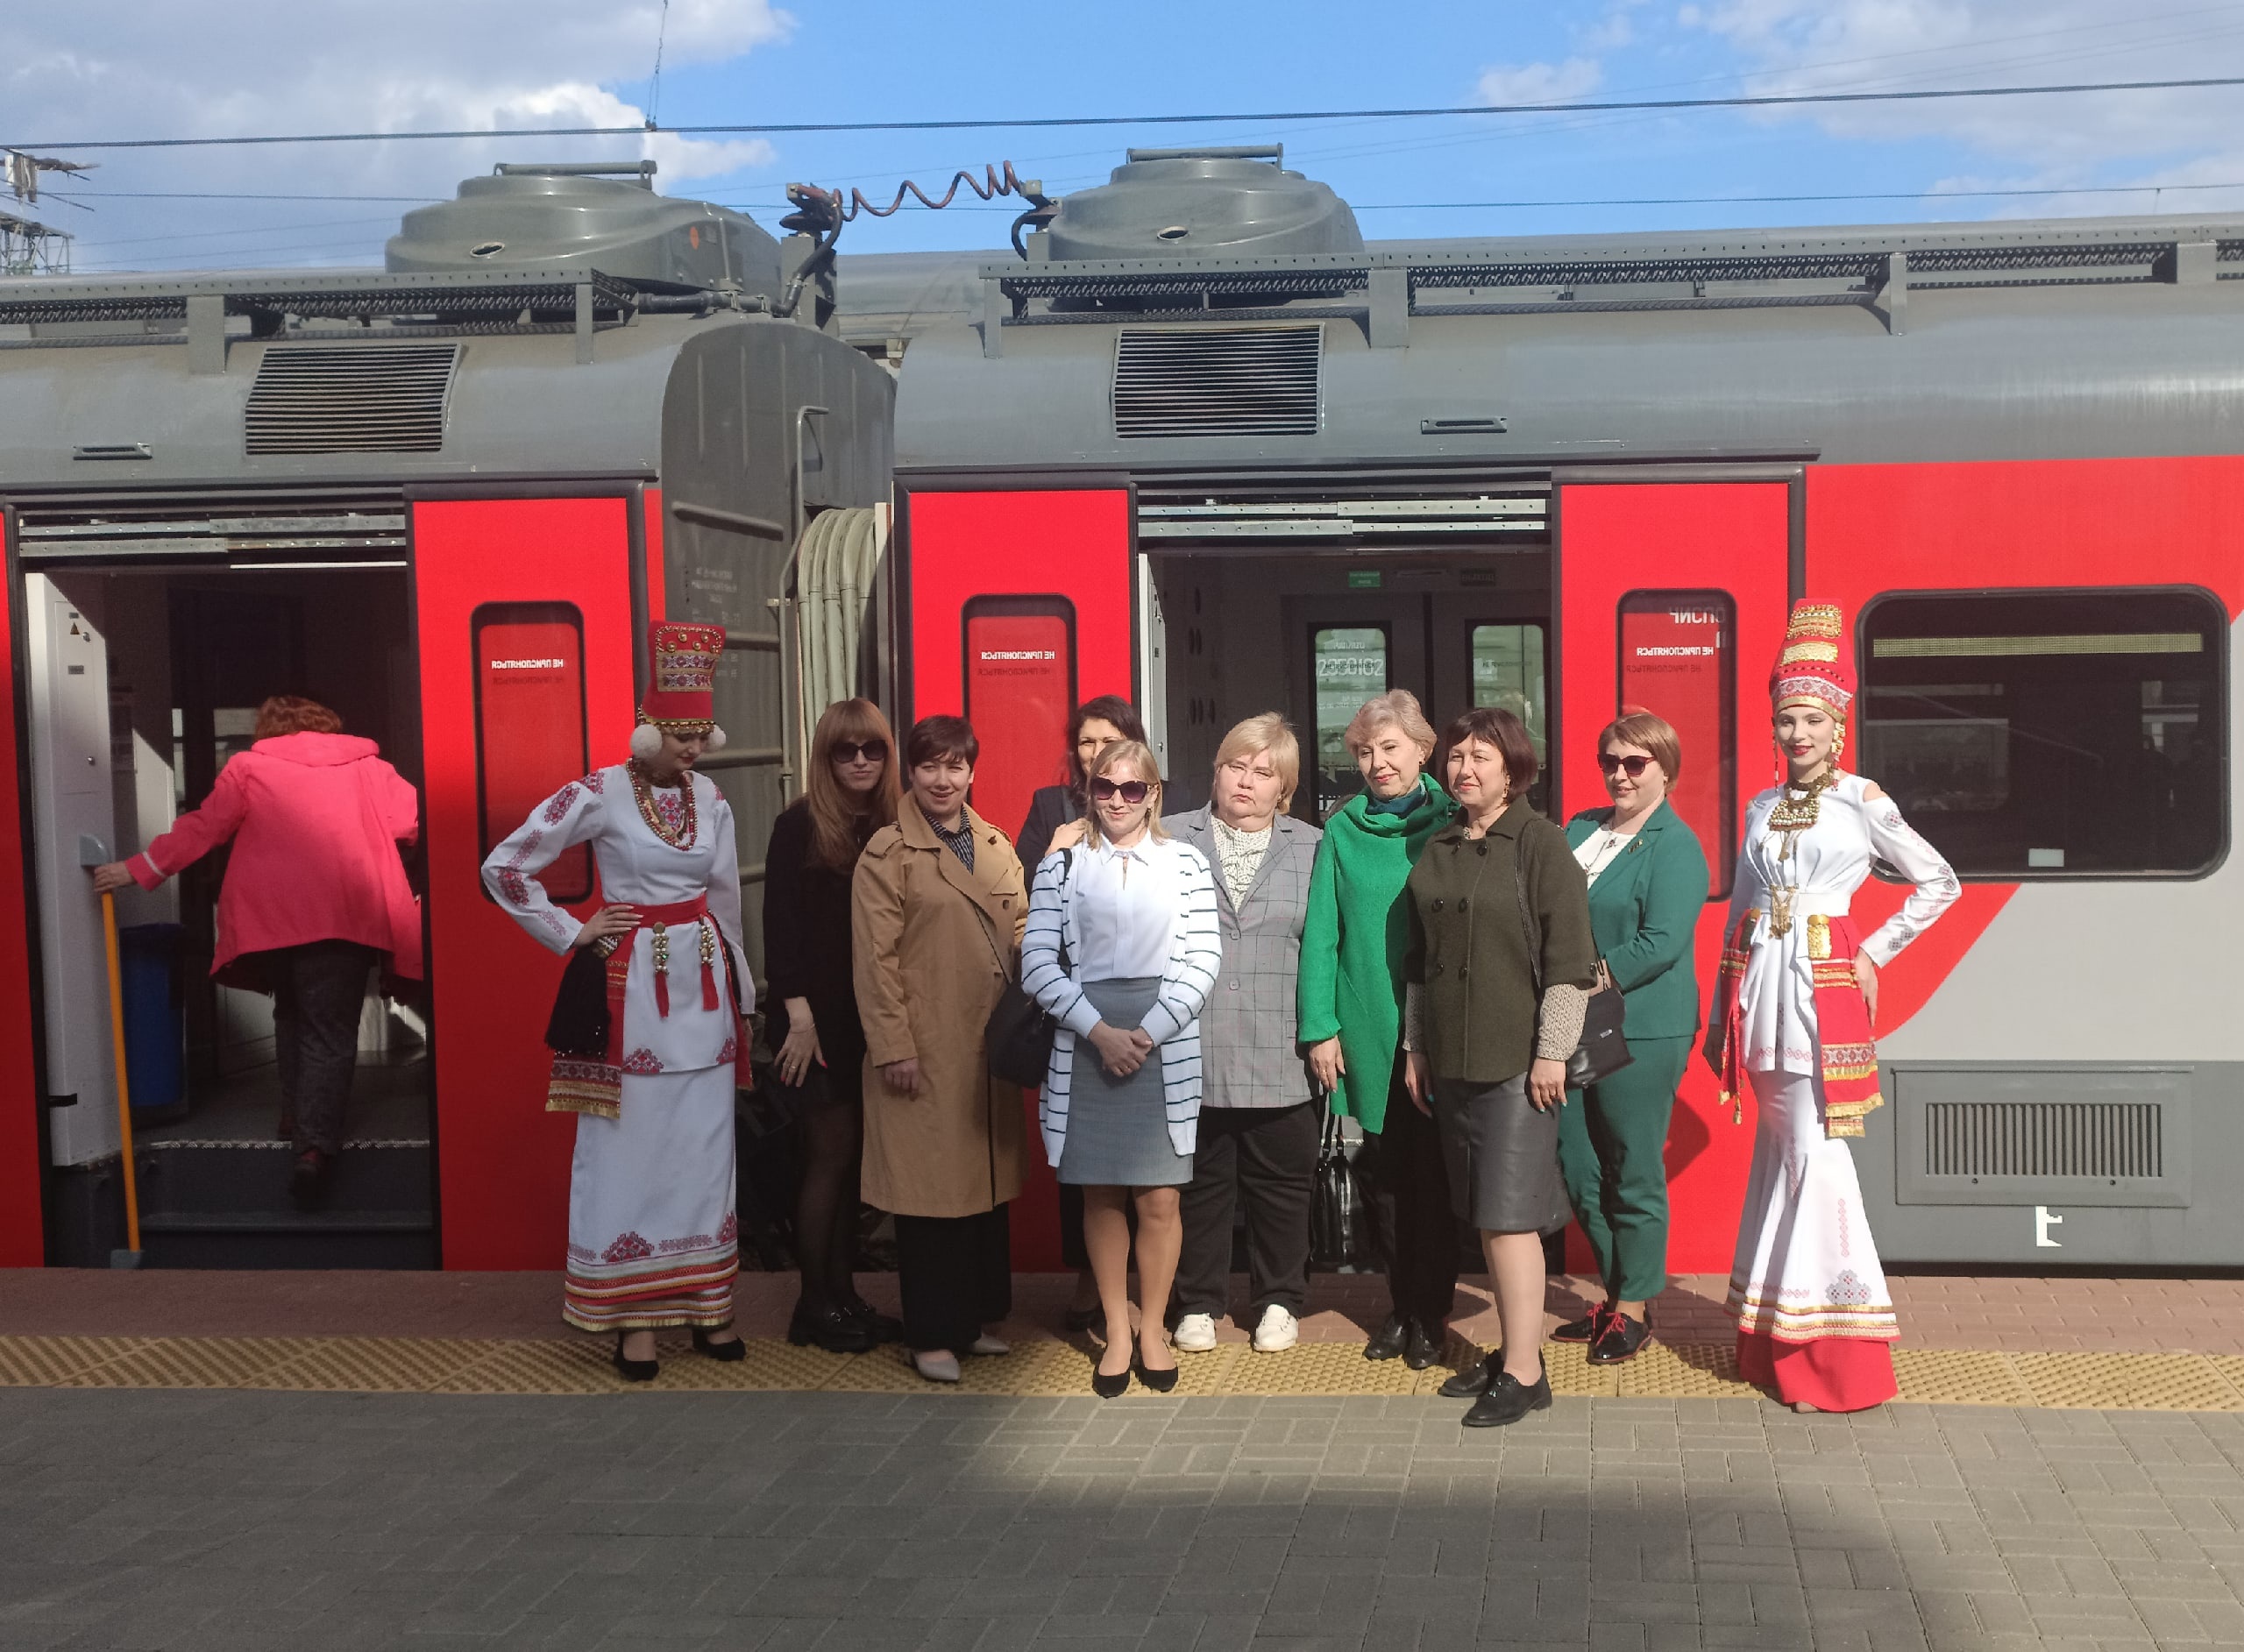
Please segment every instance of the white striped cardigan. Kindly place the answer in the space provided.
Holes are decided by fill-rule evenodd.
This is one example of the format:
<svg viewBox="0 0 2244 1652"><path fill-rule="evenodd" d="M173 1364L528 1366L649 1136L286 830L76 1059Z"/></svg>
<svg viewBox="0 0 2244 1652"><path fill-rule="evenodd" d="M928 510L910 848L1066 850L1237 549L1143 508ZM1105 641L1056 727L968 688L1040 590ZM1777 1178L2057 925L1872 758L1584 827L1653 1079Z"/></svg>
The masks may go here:
<svg viewBox="0 0 2244 1652"><path fill-rule="evenodd" d="M1173 925L1169 961L1160 992L1142 1026L1159 1048L1169 1138L1176 1153L1189 1156L1195 1150L1202 1095L1202 1070L1198 1020L1221 967L1221 939L1214 877L1205 856L1194 846L1172 839L1147 843L1148 851L1173 855L1182 898ZM1040 1101L1040 1124L1050 1165L1059 1166L1065 1141L1076 1042L1101 1019L1079 985L1059 965L1062 932L1071 960L1082 953L1070 890L1062 895L1064 852L1054 851L1036 869L1020 954L1021 988L1060 1024Z"/></svg>

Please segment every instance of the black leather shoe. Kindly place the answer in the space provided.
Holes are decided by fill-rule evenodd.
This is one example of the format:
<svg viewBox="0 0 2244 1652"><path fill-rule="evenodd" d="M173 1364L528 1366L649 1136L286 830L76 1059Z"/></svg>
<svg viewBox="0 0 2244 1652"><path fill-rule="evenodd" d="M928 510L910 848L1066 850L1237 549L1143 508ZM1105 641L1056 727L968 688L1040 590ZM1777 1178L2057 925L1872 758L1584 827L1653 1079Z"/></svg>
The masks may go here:
<svg viewBox="0 0 2244 1652"><path fill-rule="evenodd" d="M1422 1322L1411 1320L1402 1356L1406 1367L1415 1372L1423 1372L1438 1364L1445 1338L1445 1331L1431 1330Z"/></svg>
<svg viewBox="0 0 2244 1652"><path fill-rule="evenodd" d="M880 1312L861 1298L852 1298L843 1304L843 1310L870 1331L879 1344L898 1344L904 1340L904 1327L900 1319Z"/></svg>
<svg viewBox="0 0 2244 1652"><path fill-rule="evenodd" d="M854 1354L870 1351L880 1344L875 1330L839 1306L813 1310L799 1301L791 1318L787 1340L796 1346L815 1345L827 1351Z"/></svg>
<svg viewBox="0 0 2244 1652"><path fill-rule="evenodd" d="M1412 1323L1405 1315L1391 1314L1369 1340L1364 1349L1364 1357L1370 1361L1384 1361L1402 1356L1410 1338Z"/></svg>
<svg viewBox="0 0 2244 1652"><path fill-rule="evenodd" d="M1470 1428L1500 1427L1514 1423L1532 1412L1549 1408L1553 1402L1546 1368L1533 1386L1523 1385L1515 1378L1499 1368L1490 1387L1477 1399L1461 1420L1463 1426Z"/></svg>
<svg viewBox="0 0 2244 1652"><path fill-rule="evenodd" d="M1602 1303L1593 1306L1589 1315L1561 1324L1551 1333L1551 1339L1557 1342L1573 1344L1591 1344L1597 1340L1608 1310Z"/></svg>
<svg viewBox="0 0 2244 1652"><path fill-rule="evenodd" d="M622 1351L626 1334L619 1331L614 1358L616 1370L627 1381L645 1382L654 1380L659 1372L659 1361L655 1359L639 1360L627 1358Z"/></svg>
<svg viewBox="0 0 2244 1652"><path fill-rule="evenodd" d="M299 1212L310 1213L318 1210L323 1204L333 1161L329 1155L316 1149L310 1149L296 1155L291 1172L290 1190L293 1202Z"/></svg>
<svg viewBox="0 0 2244 1652"><path fill-rule="evenodd" d="M1587 1353L1587 1363L1594 1366L1624 1363L1636 1356L1650 1337L1649 1327L1617 1311L1608 1315L1599 1335Z"/></svg>
<svg viewBox="0 0 2244 1652"><path fill-rule="evenodd" d="M1140 1362L1134 1367L1137 1379L1151 1391L1159 1393L1167 1393L1174 1390L1177 1383L1180 1368L1174 1366L1164 1371L1158 1371L1147 1368Z"/></svg>
<svg viewBox="0 0 2244 1652"><path fill-rule="evenodd" d="M695 1351L720 1362L729 1363L742 1361L746 1358L746 1344L736 1333L727 1342L713 1342L708 1332L698 1326L692 1329L692 1344Z"/></svg>
<svg viewBox="0 0 2244 1652"><path fill-rule="evenodd" d="M1486 1392L1495 1374L1502 1366L1502 1351L1498 1349L1459 1371L1442 1384L1437 1392L1443 1397L1475 1399Z"/></svg>
<svg viewBox="0 0 2244 1652"><path fill-rule="evenodd" d="M1106 1374L1098 1369L1098 1362L1094 1360L1091 1385L1094 1394L1103 1400L1121 1397L1129 1389L1133 1368L1126 1366L1118 1373Z"/></svg>

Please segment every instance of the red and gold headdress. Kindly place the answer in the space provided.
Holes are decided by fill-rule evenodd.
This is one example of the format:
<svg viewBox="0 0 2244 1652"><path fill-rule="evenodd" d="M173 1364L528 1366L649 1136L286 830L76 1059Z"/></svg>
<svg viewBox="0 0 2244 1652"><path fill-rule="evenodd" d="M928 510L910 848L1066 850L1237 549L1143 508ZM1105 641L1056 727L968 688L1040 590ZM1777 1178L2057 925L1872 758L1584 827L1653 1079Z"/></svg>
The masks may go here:
<svg viewBox="0 0 2244 1652"><path fill-rule="evenodd" d="M1857 688L1840 608L1836 605L1803 601L1793 607L1784 643L1770 678L1773 711L1800 703L1818 705L1843 725Z"/></svg>
<svg viewBox="0 0 2244 1652"><path fill-rule="evenodd" d="M650 677L630 743L635 755L646 759L659 751L661 734L686 734L707 732L709 750L721 749L725 734L714 721L714 684L727 636L723 627L715 624L657 621L650 626Z"/></svg>

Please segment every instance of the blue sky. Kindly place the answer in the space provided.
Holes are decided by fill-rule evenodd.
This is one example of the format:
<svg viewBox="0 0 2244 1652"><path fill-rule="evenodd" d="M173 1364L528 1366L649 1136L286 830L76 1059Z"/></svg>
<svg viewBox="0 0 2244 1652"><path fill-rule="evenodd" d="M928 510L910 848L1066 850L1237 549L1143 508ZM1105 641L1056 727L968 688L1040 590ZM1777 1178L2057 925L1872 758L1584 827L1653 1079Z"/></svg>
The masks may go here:
<svg viewBox="0 0 2244 1652"><path fill-rule="evenodd" d="M1403 11L1303 0L1281 10L1163 1L1123 9L998 4L969 14L884 0L823 3L662 0L548 0L535 12L472 0L306 8L289 0L91 0L18 23L0 75L1 143L146 135L636 124L657 101L650 78L659 30L665 60L657 109L664 123L901 119L1409 105L1826 89L1855 90L2244 73L2244 5L2175 0L1602 0L1556 8L1431 0ZM873 193L1007 159L1057 193L1100 181L1129 144L1282 142L1290 165L1335 185L1373 238L2244 209L2244 147L2229 90L1749 113L1471 117L1429 120L778 136L765 140L538 139L100 154L101 169L21 210L75 232L80 269L374 262L406 200L435 196L497 160L657 157L664 189L739 205L772 223L789 179L858 185ZM1011 211L969 204L854 224L844 246L856 252L999 245ZM1853 195L1887 199L1777 201L1729 198ZM2164 186L2166 193L2093 194L2119 185ZM1961 195L1964 190L2053 190L2043 195Z"/></svg>

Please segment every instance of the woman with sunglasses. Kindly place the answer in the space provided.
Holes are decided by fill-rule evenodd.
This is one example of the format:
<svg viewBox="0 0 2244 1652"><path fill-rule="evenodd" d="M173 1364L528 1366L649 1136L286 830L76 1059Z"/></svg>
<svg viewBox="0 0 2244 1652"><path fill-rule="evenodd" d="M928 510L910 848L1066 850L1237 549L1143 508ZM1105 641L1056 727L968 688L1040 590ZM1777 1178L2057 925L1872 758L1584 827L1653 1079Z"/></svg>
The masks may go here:
<svg viewBox="0 0 2244 1652"><path fill-rule="evenodd" d="M1591 1364L1615 1364L1635 1357L1649 1336L1647 1301L1665 1287L1668 1203L1664 1154L1673 1100L1701 1022L1693 957L1696 925L1707 898L1709 873L1701 847L1666 799L1682 769L1679 740L1672 726L1651 712L1636 710L1617 718L1600 736L1598 762L1612 805L1577 814L1566 826L1567 841L1589 883L1589 911L1598 951L1624 1000L1630 1065L1571 1096L1559 1118L1559 1159L1572 1209L1588 1238L1605 1292L1588 1316L1559 1327L1556 1340L1588 1344Z"/></svg>
<svg viewBox="0 0 2244 1652"><path fill-rule="evenodd" d="M901 1322L877 1313L856 1294L851 1269L856 1237L863 1121L862 1075L866 1044L853 985L850 886L858 859L874 833L895 822L900 791L891 728L877 705L854 698L828 705L815 725L804 795L778 814L764 859L763 926L769 997L781 1003L784 1014L767 1014L765 1033L778 1088L799 1120L801 1153L794 1223L801 1292L787 1332L791 1342L837 1352L860 1352L901 1336Z"/></svg>
<svg viewBox="0 0 2244 1652"><path fill-rule="evenodd" d="M1083 847L1052 852L1037 868L1021 956L1021 986L1059 1025L1039 1110L1047 1152L1062 1183L1084 1188L1086 1241L1104 1310L1106 1341L1092 1383L1101 1398L1126 1391L1133 1365L1148 1388L1165 1393L1175 1386L1177 1365L1163 1327L1182 1244L1179 1188L1191 1181L1202 1088L1198 1019L1222 964L1221 941L1212 869L1199 849L1167 836L1161 821L1161 778L1151 751L1138 741L1109 743L1087 764L1091 805ZM1131 1244L1126 1209L1133 1203L1138 1216L1137 1257L1141 1296L1139 1329L1133 1335L1127 1290Z"/></svg>

